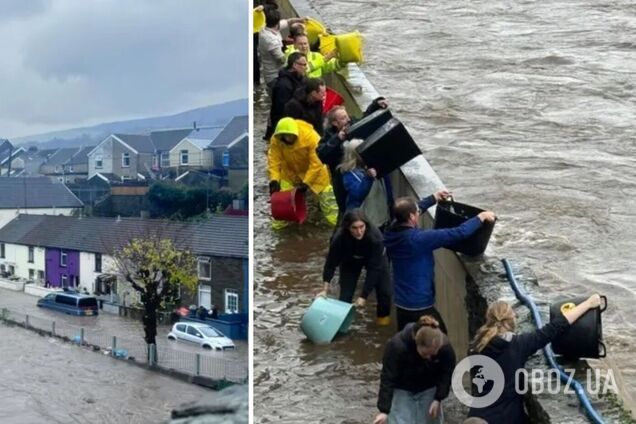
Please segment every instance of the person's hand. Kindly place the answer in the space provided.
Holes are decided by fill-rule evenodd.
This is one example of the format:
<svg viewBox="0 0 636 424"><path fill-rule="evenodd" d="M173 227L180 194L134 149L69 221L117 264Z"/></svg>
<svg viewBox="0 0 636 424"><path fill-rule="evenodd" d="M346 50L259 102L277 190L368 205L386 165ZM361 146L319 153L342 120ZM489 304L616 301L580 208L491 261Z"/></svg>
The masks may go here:
<svg viewBox="0 0 636 424"><path fill-rule="evenodd" d="M296 186L297 190L298 190L302 193L306 193L309 188L309 187L306 183L302 182Z"/></svg>
<svg viewBox="0 0 636 424"><path fill-rule="evenodd" d="M327 61L328 61L336 57L337 57L337 50L333 50L324 55L324 60Z"/></svg>
<svg viewBox="0 0 636 424"><path fill-rule="evenodd" d="M326 299L327 295L327 291L326 290L323 290L319 291L316 295L316 297L325 297Z"/></svg>
<svg viewBox="0 0 636 424"><path fill-rule="evenodd" d="M479 212L478 216L482 223L485 222L494 222L496 218L496 215L491 211L484 211L480 213Z"/></svg>
<svg viewBox="0 0 636 424"><path fill-rule="evenodd" d="M270 195L281 190L280 184L278 181L274 180L271 180L269 184L269 189Z"/></svg>
<svg viewBox="0 0 636 424"><path fill-rule="evenodd" d="M388 415L384 413L379 413L381 414L376 415L375 420L374 418L373 424L387 424L388 422Z"/></svg>
<svg viewBox="0 0 636 424"><path fill-rule="evenodd" d="M587 302L590 309L597 308L601 306L601 298L599 294L594 294L587 299Z"/></svg>
<svg viewBox="0 0 636 424"><path fill-rule="evenodd" d="M448 199L451 195L451 193L445 188L444 188L434 193L434 195L436 202L439 202Z"/></svg>
<svg viewBox="0 0 636 424"><path fill-rule="evenodd" d="M355 307L364 307L366 303L366 300L362 297L358 297L355 302Z"/></svg>
<svg viewBox="0 0 636 424"><path fill-rule="evenodd" d="M373 178L376 178L377 174L377 171L373 168L368 168L366 171L367 175Z"/></svg>
<svg viewBox="0 0 636 424"><path fill-rule="evenodd" d="M260 5L256 7L255 6L254 11L259 12L264 11L264 6L262 5Z"/></svg>
<svg viewBox="0 0 636 424"><path fill-rule="evenodd" d="M389 107L388 99L382 98L377 101L378 106L382 109L385 109Z"/></svg>
<svg viewBox="0 0 636 424"><path fill-rule="evenodd" d="M434 400L431 404L428 411L429 415L433 418L437 418L440 408L440 403L438 400Z"/></svg>
<svg viewBox="0 0 636 424"><path fill-rule="evenodd" d="M347 135L346 128L342 128L337 134L337 136L341 141L345 141L347 139Z"/></svg>

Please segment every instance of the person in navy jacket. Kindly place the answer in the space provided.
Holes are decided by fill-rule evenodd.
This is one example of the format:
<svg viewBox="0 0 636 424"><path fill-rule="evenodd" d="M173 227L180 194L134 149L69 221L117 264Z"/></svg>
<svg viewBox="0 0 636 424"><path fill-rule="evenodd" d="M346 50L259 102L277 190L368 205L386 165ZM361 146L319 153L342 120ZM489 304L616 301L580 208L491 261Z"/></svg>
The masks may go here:
<svg viewBox="0 0 636 424"><path fill-rule="evenodd" d="M393 209L394 221L384 234L384 242L388 256L392 264L394 292L398 330L402 330L407 323L417 321L421 315L432 315L439 321L441 330L446 333L446 328L441 316L434 306L435 302L434 271L434 260L433 251L439 248L450 246L469 237L480 228L484 221L494 222L495 214L491 211L484 211L455 228L437 229L419 229L420 214L438 202L450 196L449 190L443 189L417 202L414 198L408 197L399 198L395 201Z"/></svg>
<svg viewBox="0 0 636 424"><path fill-rule="evenodd" d="M486 322L477 332L475 338L471 343L469 355L484 355L494 360L502 368L504 380L504 388L502 393L493 404L483 408L471 407L468 417L478 417L491 424L517 423L521 424L530 422L524 409L523 396L516 389L517 371L525 367L526 360L537 351L564 334L573 323L591 309L598 308L601 304L601 298L597 293L578 305L560 315L541 328L527 333L515 334L516 324L515 314L512 308L508 303L501 301L495 302L489 306L486 315ZM473 390L475 396L479 396L478 390Z"/></svg>

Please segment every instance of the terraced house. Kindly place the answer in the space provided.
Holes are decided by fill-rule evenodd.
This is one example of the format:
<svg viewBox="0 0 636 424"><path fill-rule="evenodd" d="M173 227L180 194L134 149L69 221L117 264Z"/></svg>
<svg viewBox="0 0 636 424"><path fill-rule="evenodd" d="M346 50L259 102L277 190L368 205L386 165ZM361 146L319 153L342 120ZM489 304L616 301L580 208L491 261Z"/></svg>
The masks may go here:
<svg viewBox="0 0 636 424"><path fill-rule="evenodd" d="M0 269L11 269L14 276L40 284L47 282L52 287L72 287L98 294L105 292L101 282L106 277L114 277L114 284L108 287L122 303L126 297L129 305L137 296L119 274L112 254L131 240L151 237L170 238L179 249L187 249L196 257L199 284L195 293L181 292L180 303L187 306L192 304L209 308L214 304L222 314L248 313L248 218L236 216L214 216L204 222L191 223L135 218L120 219L53 216L19 215L0 230Z"/></svg>

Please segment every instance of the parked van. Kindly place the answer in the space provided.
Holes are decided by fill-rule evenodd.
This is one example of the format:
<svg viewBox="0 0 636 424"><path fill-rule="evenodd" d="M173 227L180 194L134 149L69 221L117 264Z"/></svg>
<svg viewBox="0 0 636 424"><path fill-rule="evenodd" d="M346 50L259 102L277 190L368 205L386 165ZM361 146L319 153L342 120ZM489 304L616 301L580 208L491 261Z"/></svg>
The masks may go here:
<svg viewBox="0 0 636 424"><path fill-rule="evenodd" d="M98 315L98 304L97 299L93 296L82 295L76 292L66 292L62 293L51 293L38 300L37 306L51 309L63 312L68 314L82 316Z"/></svg>

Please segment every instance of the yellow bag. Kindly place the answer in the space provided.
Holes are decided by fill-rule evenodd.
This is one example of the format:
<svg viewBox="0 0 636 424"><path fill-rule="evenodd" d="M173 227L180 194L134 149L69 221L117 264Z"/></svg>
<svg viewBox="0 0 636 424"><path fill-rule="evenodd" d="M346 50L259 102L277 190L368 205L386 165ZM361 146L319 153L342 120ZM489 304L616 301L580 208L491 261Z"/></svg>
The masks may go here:
<svg viewBox="0 0 636 424"><path fill-rule="evenodd" d="M361 34L357 31L353 32L334 36L336 39L336 44L339 56L338 57L340 62L345 63L353 62L358 63L363 62L363 40Z"/></svg>
<svg viewBox="0 0 636 424"><path fill-rule="evenodd" d="M314 44L318 39L320 34L327 34L327 31L323 24L316 20L312 18L308 18L307 22L305 23L305 27L310 45Z"/></svg>
<svg viewBox="0 0 636 424"><path fill-rule="evenodd" d="M265 15L264 11L260 10L253 10L253 33L257 33L265 27L266 21Z"/></svg>
<svg viewBox="0 0 636 424"><path fill-rule="evenodd" d="M320 43L320 53L324 56L337 49L336 42L336 35L325 34L323 35L319 35Z"/></svg>

